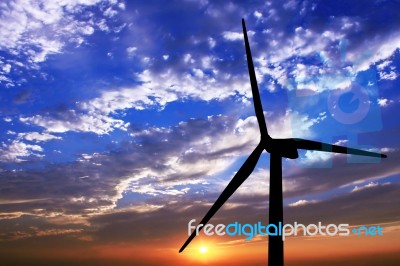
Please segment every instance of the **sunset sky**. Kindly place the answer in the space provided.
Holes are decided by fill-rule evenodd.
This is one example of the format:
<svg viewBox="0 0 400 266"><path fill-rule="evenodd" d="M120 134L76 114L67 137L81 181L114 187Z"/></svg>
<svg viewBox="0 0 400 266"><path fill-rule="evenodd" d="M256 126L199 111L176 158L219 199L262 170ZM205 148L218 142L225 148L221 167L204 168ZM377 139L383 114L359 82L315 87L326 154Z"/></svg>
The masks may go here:
<svg viewBox="0 0 400 266"><path fill-rule="evenodd" d="M283 159L284 223L348 223L350 227L377 225L383 227L384 236L308 236L288 237L285 243L285 265L400 265L400 259L400 111L400 1L373 0L369 1L230 1L184 0L163 1L79 0L9 0L0 4L0 265L102 265L267 265L267 238L259 236L248 242L244 237L197 236L183 253L177 253L188 236L188 221L201 219L260 140L257 122L253 108L240 19L245 18L268 129L273 138L299 137L384 153L388 159L375 159L318 152L300 152L297 160ZM269 155L264 152L255 170L210 222L216 224L268 222Z"/></svg>

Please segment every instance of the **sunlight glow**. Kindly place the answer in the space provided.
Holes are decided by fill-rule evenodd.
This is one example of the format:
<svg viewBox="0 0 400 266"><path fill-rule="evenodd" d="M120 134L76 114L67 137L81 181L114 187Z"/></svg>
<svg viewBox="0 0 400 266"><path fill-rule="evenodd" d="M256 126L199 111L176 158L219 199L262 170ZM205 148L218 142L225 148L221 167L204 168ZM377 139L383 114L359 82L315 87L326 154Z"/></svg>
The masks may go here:
<svg viewBox="0 0 400 266"><path fill-rule="evenodd" d="M208 248L204 246L202 246L199 248L199 252L202 254L204 254L208 252Z"/></svg>

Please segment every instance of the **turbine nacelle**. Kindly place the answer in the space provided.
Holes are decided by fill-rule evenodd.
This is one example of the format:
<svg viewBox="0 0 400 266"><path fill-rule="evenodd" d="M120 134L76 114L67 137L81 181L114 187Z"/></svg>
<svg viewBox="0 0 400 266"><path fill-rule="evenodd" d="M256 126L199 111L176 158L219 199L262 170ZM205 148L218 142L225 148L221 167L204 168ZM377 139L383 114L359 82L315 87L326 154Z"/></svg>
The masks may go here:
<svg viewBox="0 0 400 266"><path fill-rule="evenodd" d="M290 138L288 139L274 139L270 138L265 142L262 143L265 145L264 148L268 153L272 154L272 153L284 158L295 159L299 157L296 143L295 139Z"/></svg>

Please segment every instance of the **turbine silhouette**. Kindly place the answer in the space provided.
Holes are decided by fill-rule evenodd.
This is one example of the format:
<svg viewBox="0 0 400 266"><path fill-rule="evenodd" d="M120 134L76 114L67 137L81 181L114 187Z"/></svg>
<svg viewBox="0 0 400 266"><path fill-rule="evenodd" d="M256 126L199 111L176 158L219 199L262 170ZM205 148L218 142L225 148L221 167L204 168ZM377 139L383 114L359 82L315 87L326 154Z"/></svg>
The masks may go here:
<svg viewBox="0 0 400 266"><path fill-rule="evenodd" d="M199 224L206 225L212 217L238 188L250 175L253 171L263 150L265 150L270 153L270 182L269 205L269 224L278 225L279 222L283 222L282 172L282 158L294 159L298 158L298 149L319 151L366 156L382 158L386 158L386 155L357 149L340 146L309 140L297 138L278 139L274 139L269 136L263 112L249 43L244 19L242 19L242 24L250 79L253 98L254 107L261 135L260 142L241 167L204 217ZM274 236L268 235L268 265L273 266L277 266L284 265L283 243L282 236ZM197 234L195 229L178 252L182 252Z"/></svg>

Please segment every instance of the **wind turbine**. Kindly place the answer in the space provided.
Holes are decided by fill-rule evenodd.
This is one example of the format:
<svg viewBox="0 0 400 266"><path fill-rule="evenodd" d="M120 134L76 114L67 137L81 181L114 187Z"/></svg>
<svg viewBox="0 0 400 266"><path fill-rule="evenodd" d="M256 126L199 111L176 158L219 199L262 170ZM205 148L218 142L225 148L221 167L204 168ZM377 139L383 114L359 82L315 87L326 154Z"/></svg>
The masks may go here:
<svg viewBox="0 0 400 266"><path fill-rule="evenodd" d="M242 24L247 58L248 68L252 91L254 107L258 123L261 136L260 142L247 159L218 198L199 224L206 225L212 217L238 188L250 175L253 171L263 150L265 150L270 153L270 181L269 204L269 224L278 225L279 221L283 223L282 172L282 158L294 159L298 158L298 149L320 151L383 158L387 155L357 149L340 146L309 140L297 138L278 139L274 139L269 136L263 112L249 43L244 19L242 19ZM283 245L282 236L274 236L268 235L268 265L273 266L279 266L284 265ZM195 229L178 252L182 252L197 234Z"/></svg>

